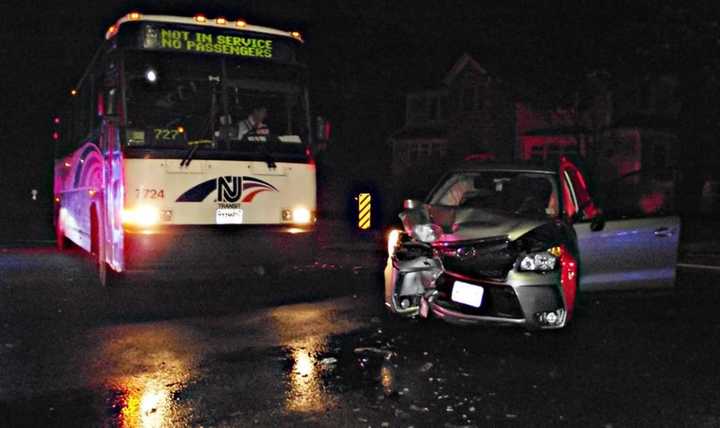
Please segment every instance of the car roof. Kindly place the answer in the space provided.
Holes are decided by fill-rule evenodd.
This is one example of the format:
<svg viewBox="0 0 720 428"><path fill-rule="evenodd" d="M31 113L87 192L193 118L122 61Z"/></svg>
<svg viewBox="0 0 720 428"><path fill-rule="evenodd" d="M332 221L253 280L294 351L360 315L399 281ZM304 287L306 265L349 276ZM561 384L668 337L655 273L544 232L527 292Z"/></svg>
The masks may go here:
<svg viewBox="0 0 720 428"><path fill-rule="evenodd" d="M558 171L558 165L555 163L546 163L542 164L526 162L503 163L484 161L464 161L451 168L451 172L470 171L513 171L526 172L547 173L556 174Z"/></svg>

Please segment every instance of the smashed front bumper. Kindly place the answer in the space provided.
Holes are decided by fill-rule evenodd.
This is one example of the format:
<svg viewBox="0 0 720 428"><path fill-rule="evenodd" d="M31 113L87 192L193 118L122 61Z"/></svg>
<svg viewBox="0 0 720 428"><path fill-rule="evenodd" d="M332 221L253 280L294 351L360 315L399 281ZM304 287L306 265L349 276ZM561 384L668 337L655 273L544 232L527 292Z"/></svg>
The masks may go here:
<svg viewBox="0 0 720 428"><path fill-rule="evenodd" d="M534 272L520 272L514 269L510 270L504 278L471 278L445 270L439 257L420 257L412 260L402 261L389 256L385 270L385 305L391 312L410 317L432 315L452 323L463 324L476 324L487 323L522 326L529 329L561 328L565 325L567 313L560 285L560 273L556 271L542 274ZM484 289L482 301L479 308L453 301L452 296L456 281L481 287Z"/></svg>

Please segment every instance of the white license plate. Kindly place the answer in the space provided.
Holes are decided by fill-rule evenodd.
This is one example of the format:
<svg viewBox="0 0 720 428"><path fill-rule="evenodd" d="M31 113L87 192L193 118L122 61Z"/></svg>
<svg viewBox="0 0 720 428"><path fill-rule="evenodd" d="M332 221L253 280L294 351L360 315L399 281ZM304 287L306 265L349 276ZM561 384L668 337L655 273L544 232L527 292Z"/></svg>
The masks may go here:
<svg viewBox="0 0 720 428"><path fill-rule="evenodd" d="M220 208L216 210L216 224L243 224L243 210L239 208Z"/></svg>
<svg viewBox="0 0 720 428"><path fill-rule="evenodd" d="M451 299L456 302L461 303L478 308L481 305L484 292L483 287L459 281L455 281L452 292Z"/></svg>

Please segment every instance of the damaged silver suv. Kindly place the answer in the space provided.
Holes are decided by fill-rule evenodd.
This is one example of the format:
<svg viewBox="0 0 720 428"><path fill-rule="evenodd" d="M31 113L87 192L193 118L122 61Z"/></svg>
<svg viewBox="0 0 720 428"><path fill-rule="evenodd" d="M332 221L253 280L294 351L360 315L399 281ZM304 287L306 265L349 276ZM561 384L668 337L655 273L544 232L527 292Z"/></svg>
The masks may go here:
<svg viewBox="0 0 720 428"><path fill-rule="evenodd" d="M615 183L606 201L621 208L600 210L591 196L582 173L570 160L561 157L558 167L541 167L522 165L464 164L445 175L424 201L406 200L401 215L403 230L391 230L388 239L388 258L385 270L385 304L391 312L410 317L431 315L458 324L492 323L518 325L530 329L555 329L564 327L572 318L578 291L641 287L665 287L674 285L680 222L671 212L670 195L657 186L650 191L640 185L639 174Z"/></svg>

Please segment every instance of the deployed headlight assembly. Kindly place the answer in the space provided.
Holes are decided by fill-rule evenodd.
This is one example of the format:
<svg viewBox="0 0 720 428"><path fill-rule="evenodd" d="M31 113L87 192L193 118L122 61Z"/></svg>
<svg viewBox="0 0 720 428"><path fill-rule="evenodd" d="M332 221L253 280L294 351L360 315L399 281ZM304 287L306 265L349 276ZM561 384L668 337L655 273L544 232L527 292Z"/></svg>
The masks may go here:
<svg viewBox="0 0 720 428"><path fill-rule="evenodd" d="M387 248L388 254L391 258L394 254L397 246L400 240L400 235L402 231L394 229L389 232L387 239Z"/></svg>
<svg viewBox="0 0 720 428"><path fill-rule="evenodd" d="M433 224L420 224L412 226L412 234L414 238L422 242L431 243L439 239L442 233L440 226Z"/></svg>
<svg viewBox="0 0 720 428"><path fill-rule="evenodd" d="M519 270L524 271L547 272L555 270L559 263L559 258L562 252L561 247L553 247L547 250L539 252L535 252L524 255L520 260L519 265Z"/></svg>

